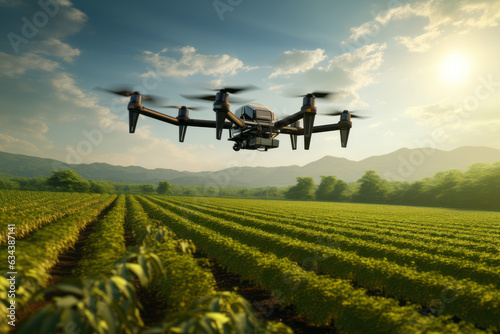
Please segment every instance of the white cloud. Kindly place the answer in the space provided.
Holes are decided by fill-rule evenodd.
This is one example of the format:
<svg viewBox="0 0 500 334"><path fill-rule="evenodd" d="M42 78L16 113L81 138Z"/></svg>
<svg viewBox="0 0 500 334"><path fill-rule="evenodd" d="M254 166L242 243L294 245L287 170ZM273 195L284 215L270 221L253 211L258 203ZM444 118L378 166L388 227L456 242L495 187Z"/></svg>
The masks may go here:
<svg viewBox="0 0 500 334"><path fill-rule="evenodd" d="M10 7L14 7L22 4L24 3L20 0L0 0L0 5L3 6Z"/></svg>
<svg viewBox="0 0 500 334"><path fill-rule="evenodd" d="M405 46L411 52L424 52L428 50L431 46L432 41L433 41L441 34L438 30L433 30L415 37L414 38L407 36L396 36L396 40Z"/></svg>
<svg viewBox="0 0 500 334"><path fill-rule="evenodd" d="M11 77L23 75L27 72L32 71L41 71L50 72L60 67L59 63L53 61L40 56L36 54L30 52L26 53L16 56L0 52L0 76Z"/></svg>
<svg viewBox="0 0 500 334"><path fill-rule="evenodd" d="M179 59L174 58L163 55L169 51L165 49L158 53L154 53L150 51L143 52L142 60L153 67L155 72L151 71L147 73L142 74L143 77L158 74L168 77L185 77L197 74L217 76L215 75L233 75L239 70L246 69L242 61L225 54L223 55L207 55L198 53L194 47L186 46L179 49L173 50L181 54Z"/></svg>
<svg viewBox="0 0 500 334"><path fill-rule="evenodd" d="M448 99L436 103L427 105L421 106L410 107L405 110L404 114L419 121L420 124L426 125L430 125L435 127L440 126L446 123L451 123L461 110L459 106Z"/></svg>
<svg viewBox="0 0 500 334"><path fill-rule="evenodd" d="M278 94L282 94L284 88L289 87L294 85L294 83L288 83L284 84L278 84L280 85L271 84L268 89L274 93Z"/></svg>
<svg viewBox="0 0 500 334"><path fill-rule="evenodd" d="M375 128L380 126L384 123L380 122L376 122L378 123L375 123L368 125L368 128Z"/></svg>
<svg viewBox="0 0 500 334"><path fill-rule="evenodd" d="M0 133L0 150L5 151L17 153L32 154L40 152L40 150L31 142L13 137L12 136Z"/></svg>
<svg viewBox="0 0 500 334"><path fill-rule="evenodd" d="M275 63L275 71L268 78L274 78L278 76L283 75L302 73L314 68L314 66L327 58L324 54L325 50L319 49L314 50L298 50L286 51L279 57Z"/></svg>
<svg viewBox="0 0 500 334"><path fill-rule="evenodd" d="M81 53L79 49L74 49L69 45L58 40L54 38L50 38L52 39L45 40L41 42L37 42L33 43L34 48L33 52L50 56L53 56L61 58L65 61L69 63L73 63L75 57L78 57Z"/></svg>
<svg viewBox="0 0 500 334"><path fill-rule="evenodd" d="M470 3L467 3L461 8L464 13L460 21L452 23L459 26L463 24L463 26L479 28L495 27L498 26L498 22L500 19L500 3L497 1L476 1L474 2L470 1Z"/></svg>
<svg viewBox="0 0 500 334"><path fill-rule="evenodd" d="M80 32L88 18L87 15L78 9L73 7L73 4L67 0L56 0L59 6L56 14L43 29L40 30L40 34L49 38L62 39L66 37Z"/></svg>
<svg viewBox="0 0 500 334"><path fill-rule="evenodd" d="M94 108L98 107L97 103L98 101L97 97L91 96L79 88L76 83L71 74L64 72L56 74L51 81L52 86L56 89L56 94L61 100L66 101L71 101L76 105L81 107L90 108Z"/></svg>
<svg viewBox="0 0 500 334"><path fill-rule="evenodd" d="M395 38L412 52L424 52L432 46L445 28L452 28L454 33L462 33L467 31L472 28L482 29L490 27L496 27L500 18L500 2L496 0L465 0L459 1L427 0L398 6L382 12L377 15L373 20L364 23L357 27L351 28L351 36L342 44L357 42L363 42L370 41L371 36L376 36L380 30L391 21L395 21L407 19L413 17L422 17L427 19L428 23L424 26L421 34L412 37L406 36L399 36Z"/></svg>
<svg viewBox="0 0 500 334"><path fill-rule="evenodd" d="M69 102L76 106L92 110L95 113L89 114L70 108L68 108L66 112L60 116L58 120L62 122L78 121L84 119L91 119L94 125L99 124L100 121L104 119L115 122L118 116L111 111L111 108L100 106L98 97L83 90L78 87L76 82L70 73L62 72L54 75L50 82L55 89L55 94L60 100Z"/></svg>
<svg viewBox="0 0 500 334"><path fill-rule="evenodd" d="M357 92L360 89L374 83L377 75L377 71L383 63L384 50L386 49L386 44L373 43L354 50L350 53L345 53L331 59L325 67L314 67L304 72L302 77L299 77L296 81L305 80L308 84L310 90L329 90L337 93L334 97L336 101L349 97L353 99L349 107L367 107L367 103L362 102ZM282 85L276 85L271 88L278 90L282 88Z"/></svg>
<svg viewBox="0 0 500 334"><path fill-rule="evenodd" d="M43 120L30 118L28 119L23 119L23 121L27 124L24 128L26 132L38 141L47 143L51 144L50 140L46 137L47 132L49 131L49 127L46 122L42 121Z"/></svg>
<svg viewBox="0 0 500 334"><path fill-rule="evenodd" d="M383 57L386 44L379 44L375 43L361 47L350 53L345 53L332 59L328 67L325 72L339 75L344 78L344 85L341 89L345 96L351 95L354 99L350 106L353 107L367 107L366 103L362 102L357 92L358 90L371 84L375 81L376 74L383 62ZM331 77L330 80L336 80L336 77Z"/></svg>
<svg viewBox="0 0 500 334"><path fill-rule="evenodd" d="M219 89L220 87L224 87L224 80L222 79L213 79L215 80L211 80L209 83L210 88L215 89Z"/></svg>
<svg viewBox="0 0 500 334"><path fill-rule="evenodd" d="M370 36L374 36L378 34L381 29L392 21L402 20L414 16L424 16L424 11L423 7L425 7L423 3L416 3L412 5L407 4L392 8L381 12L370 21L366 22L359 26L350 28L351 35L348 38L343 44L356 42L360 41L365 42L370 40Z"/></svg>

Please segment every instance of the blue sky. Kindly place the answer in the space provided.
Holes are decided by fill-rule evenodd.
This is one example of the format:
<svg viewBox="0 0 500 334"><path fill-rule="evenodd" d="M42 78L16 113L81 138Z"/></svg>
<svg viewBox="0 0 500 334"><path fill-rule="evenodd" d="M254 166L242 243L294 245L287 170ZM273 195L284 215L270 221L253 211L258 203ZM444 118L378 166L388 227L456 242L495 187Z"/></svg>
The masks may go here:
<svg viewBox="0 0 500 334"><path fill-rule="evenodd" d="M466 145L488 146L500 149L500 61L500 2L483 0L363 1L252 1L248 0L111 2L54 0L0 0L2 37L0 41L0 85L3 105L0 114L0 150L56 159L69 163L104 162L114 164L196 171L221 169L230 166L253 166L304 165L327 155L357 160L394 151L402 147L432 147L447 150ZM127 101L92 90L95 86L109 87L119 83L131 84L142 92L163 96L171 104L205 106L202 111L190 113L192 118L215 119L210 103L186 101L178 95L201 93L196 87L253 84L262 89L244 94L255 102L267 105L280 116L300 110L301 98L289 98L287 94L326 90L340 92L335 100L318 102L318 112L336 109L362 110L372 118L355 120L348 147L342 149L336 132L313 135L310 151L304 151L301 139L298 151L291 151L289 137L279 136L281 148L267 152L233 151L226 132L220 142L215 139L215 129L188 128L185 143L178 143L178 128L141 116L135 135L128 133ZM337 118L317 116L316 125L338 122ZM163 109L159 111L175 116L176 112Z"/></svg>

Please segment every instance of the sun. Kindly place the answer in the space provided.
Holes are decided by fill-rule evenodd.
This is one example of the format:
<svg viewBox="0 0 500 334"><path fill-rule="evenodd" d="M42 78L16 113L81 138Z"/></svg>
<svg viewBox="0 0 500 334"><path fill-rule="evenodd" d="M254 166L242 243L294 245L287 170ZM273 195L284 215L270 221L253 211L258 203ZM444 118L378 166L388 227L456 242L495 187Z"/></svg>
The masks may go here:
<svg viewBox="0 0 500 334"><path fill-rule="evenodd" d="M442 62L441 65L441 76L443 80L449 83L460 83L465 81L470 71L471 65L469 59L465 55L458 53L448 55Z"/></svg>

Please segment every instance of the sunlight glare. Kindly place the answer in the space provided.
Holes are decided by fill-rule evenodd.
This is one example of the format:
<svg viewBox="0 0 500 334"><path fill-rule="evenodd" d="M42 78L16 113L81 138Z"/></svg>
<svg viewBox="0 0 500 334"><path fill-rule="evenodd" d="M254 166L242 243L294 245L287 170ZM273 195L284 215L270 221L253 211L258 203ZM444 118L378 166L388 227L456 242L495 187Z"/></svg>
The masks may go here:
<svg viewBox="0 0 500 334"><path fill-rule="evenodd" d="M459 83L465 81L469 73L470 67L470 62L468 58L462 54L457 53L449 55L445 58L441 65L441 75L444 80L449 83Z"/></svg>

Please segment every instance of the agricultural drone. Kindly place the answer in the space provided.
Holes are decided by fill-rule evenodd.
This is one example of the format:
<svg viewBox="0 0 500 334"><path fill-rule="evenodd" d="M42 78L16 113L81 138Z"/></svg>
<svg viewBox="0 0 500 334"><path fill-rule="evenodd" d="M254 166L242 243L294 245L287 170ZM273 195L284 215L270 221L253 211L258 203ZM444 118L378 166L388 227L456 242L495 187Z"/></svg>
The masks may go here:
<svg viewBox="0 0 500 334"><path fill-rule="evenodd" d="M297 150L297 136L304 136L304 149L308 150L310 146L312 133L340 130L341 146L346 147L352 123L351 118L363 118L346 110L340 111L335 111L322 115L341 116L338 123L314 126L314 122L317 112L316 99L326 98L332 94L331 92L314 92L299 96L303 98L301 110L280 120L269 108L261 104L249 103L236 109L233 114L229 101L230 94L236 94L254 87L227 87L215 90L216 94L204 95L182 95L185 99L213 101L213 109L216 115L215 121L209 120L191 119L189 111L197 108L182 106L165 106L163 107L179 109L177 117L172 117L143 106L143 100L154 100L154 96L142 95L137 91L133 91L127 88L119 89L107 89L99 88L100 90L122 96L131 97L128 104L129 118L129 132L134 134L139 115L144 115L179 127L179 141L183 143L188 127L195 127L216 128L216 139L221 140L223 129L229 129L229 140L234 142L233 148L236 152L241 149L266 151L279 146L279 141L275 138L282 133L290 135L292 149Z"/></svg>

